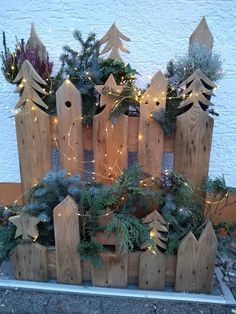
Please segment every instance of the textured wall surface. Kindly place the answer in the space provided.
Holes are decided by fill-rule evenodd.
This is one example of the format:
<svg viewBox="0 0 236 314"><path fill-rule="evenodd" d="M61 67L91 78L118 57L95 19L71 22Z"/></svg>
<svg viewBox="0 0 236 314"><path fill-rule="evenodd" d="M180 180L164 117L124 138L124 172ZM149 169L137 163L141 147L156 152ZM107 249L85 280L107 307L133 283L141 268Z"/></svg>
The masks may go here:
<svg viewBox="0 0 236 314"><path fill-rule="evenodd" d="M54 0L50 1L0 0L1 11L0 29L5 30L9 44L13 47L15 43L14 36L27 39L29 34L31 21L35 21L38 34L47 47L51 59L55 65L54 70L58 69L58 59L63 45L68 44L76 48L76 44L72 36L73 29L80 29L84 35L94 30L101 37L115 21L122 32L131 38L132 42L128 43L130 54L124 56L124 60L128 62L143 75L139 80L139 85L144 86L159 68L164 71L168 60L178 55L186 54L188 47L188 38L199 22L201 17L205 15L209 26L213 34L215 51L221 53L224 63L225 77L220 83L220 88L216 91L215 108L220 115L215 121L215 125L211 158L210 173L212 177L224 174L228 185L236 186L236 107L235 103L236 93L236 0L129 0L115 0L111 1L105 0L88 1L84 0ZM14 87L4 82L4 78L0 77L0 181L19 181L19 169L14 121L11 117L13 108L18 96L11 93Z"/></svg>

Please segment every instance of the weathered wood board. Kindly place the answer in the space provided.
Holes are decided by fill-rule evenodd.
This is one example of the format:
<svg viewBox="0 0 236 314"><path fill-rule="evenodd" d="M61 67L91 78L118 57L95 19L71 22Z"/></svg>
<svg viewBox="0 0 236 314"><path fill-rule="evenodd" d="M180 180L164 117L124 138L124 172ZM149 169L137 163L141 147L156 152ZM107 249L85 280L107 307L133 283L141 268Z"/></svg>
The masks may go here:
<svg viewBox="0 0 236 314"><path fill-rule="evenodd" d="M213 275L214 273L218 242L216 237L215 232L211 223L208 223L202 233L198 241L198 252L196 264L196 273L197 291L203 293L211 293L213 285Z"/></svg>
<svg viewBox="0 0 236 314"><path fill-rule="evenodd" d="M166 256L160 252L158 252L155 254L151 253L153 252L146 251L140 255L139 276L139 288L141 289L160 290L164 289L165 285L165 281L166 261Z"/></svg>
<svg viewBox="0 0 236 314"><path fill-rule="evenodd" d="M119 116L114 124L109 118L109 113L115 102L115 98L108 94L104 94L104 89L118 93L123 89L123 86L118 86L115 81L113 75L111 74L104 86L96 86L97 91L101 94L101 106L105 106L102 112L93 117L93 147L95 164L94 162L94 176L97 181L105 183L110 183L116 179L128 165L128 155L127 151L128 141L128 116L124 115Z"/></svg>
<svg viewBox="0 0 236 314"><path fill-rule="evenodd" d="M126 253L125 255L109 253L102 253L101 256L103 263L102 267L97 268L92 265L92 284L95 286L101 286L110 287L123 288L127 287L128 279L128 256Z"/></svg>
<svg viewBox="0 0 236 314"><path fill-rule="evenodd" d="M17 138L19 157L22 186L22 191L24 191L30 188L35 184L51 170L51 151L50 128L50 120L48 115L31 101L29 100L20 112L15 115Z"/></svg>
<svg viewBox="0 0 236 314"><path fill-rule="evenodd" d="M78 211L77 206L70 196L67 196L60 204L55 207L53 212L54 222L54 228L55 240L56 254L57 276L57 281L61 283L74 284L80 284L82 281L82 277L81 264L80 257L77 251L77 247L80 241L80 235L79 222Z"/></svg>
<svg viewBox="0 0 236 314"><path fill-rule="evenodd" d="M59 88L56 93L57 112L58 118L58 145L60 153L60 164L62 169L66 169L70 174L75 174L83 172L84 159L83 146L82 123L82 100L81 95L78 89L67 79Z"/></svg>
<svg viewBox="0 0 236 314"><path fill-rule="evenodd" d="M48 62L48 56L47 51L45 46L39 38L36 31L35 24L33 23L31 23L31 29L30 36L25 45L26 50L27 49L30 49L37 50L37 54L39 57L41 61Z"/></svg>
<svg viewBox="0 0 236 314"><path fill-rule="evenodd" d="M194 235L193 235L191 231L181 242L179 248L178 247L177 264L176 274L175 289L177 291L189 291L193 292L196 291L196 261L197 255L198 243Z"/></svg>
<svg viewBox="0 0 236 314"><path fill-rule="evenodd" d="M138 154L138 159L139 165L143 167L144 171L148 173L153 176L160 176L162 169L162 159L164 144L164 133L163 129L152 117L152 113L155 111L160 111L161 109L165 109L166 100L167 82L164 76L160 70L154 76L151 81L151 85L150 86L141 98L142 100L140 107L140 114L139 133L138 137L139 141Z"/></svg>
<svg viewBox="0 0 236 314"><path fill-rule="evenodd" d="M191 46L194 45L199 45L203 46L210 51L211 54L213 47L213 37L211 33L207 23L205 17L203 17L197 27L192 34L189 39L189 50L191 53Z"/></svg>
<svg viewBox="0 0 236 314"><path fill-rule="evenodd" d="M213 276L215 264L216 257L217 247L218 242L213 228L211 222L208 222L201 235L198 242L191 232L182 240L180 245L178 249L176 274L175 289L177 291L196 292L207 293L211 293L212 288L213 284Z"/></svg>
<svg viewBox="0 0 236 314"><path fill-rule="evenodd" d="M47 248L37 243L33 243L29 244L20 244L12 251L13 268L16 278L16 279L23 280L44 281L48 281L48 276L47 253Z"/></svg>

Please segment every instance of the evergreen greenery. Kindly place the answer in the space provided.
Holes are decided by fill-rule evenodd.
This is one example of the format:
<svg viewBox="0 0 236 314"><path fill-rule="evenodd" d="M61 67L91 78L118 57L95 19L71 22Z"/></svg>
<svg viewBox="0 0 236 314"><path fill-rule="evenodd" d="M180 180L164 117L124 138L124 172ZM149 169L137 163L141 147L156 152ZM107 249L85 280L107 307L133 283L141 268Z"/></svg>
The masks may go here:
<svg viewBox="0 0 236 314"><path fill-rule="evenodd" d="M107 252L103 245L95 241L84 241L80 243L79 244L77 250L80 255L81 259L85 261L89 260L93 265L95 267L101 267L103 264L102 258L101 258L100 254L103 253Z"/></svg>

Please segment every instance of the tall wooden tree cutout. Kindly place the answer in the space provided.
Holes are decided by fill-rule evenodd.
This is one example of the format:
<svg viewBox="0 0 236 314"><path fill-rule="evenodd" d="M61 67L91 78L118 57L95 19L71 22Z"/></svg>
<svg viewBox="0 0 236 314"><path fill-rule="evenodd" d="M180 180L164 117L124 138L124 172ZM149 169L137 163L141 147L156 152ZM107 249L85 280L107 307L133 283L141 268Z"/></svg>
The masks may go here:
<svg viewBox="0 0 236 314"><path fill-rule="evenodd" d="M198 69L191 76L182 83L180 87L185 88L180 96L187 97L182 102L179 107L188 109L191 106L189 110L177 117L176 135L175 142L175 150L174 171L185 175L187 179L189 179L196 188L201 188L205 178L208 174L212 138L213 128L213 118L209 116L208 112L203 110L201 106L206 107L213 105L207 96L213 96L212 90L217 86L212 82Z"/></svg>
<svg viewBox="0 0 236 314"><path fill-rule="evenodd" d="M123 51L121 52L129 53L128 49L124 45L121 40L122 39L125 41L130 41L130 39L119 31L114 22L111 27L108 31L102 38L99 43L101 45L106 43L105 47L103 49L100 54L104 54L110 51L112 51L111 52L108 58L110 59L122 61L122 59L119 53L119 50Z"/></svg>
<svg viewBox="0 0 236 314"><path fill-rule="evenodd" d="M205 17L203 17L198 25L192 34L189 39L189 51L191 51L191 46L197 44L202 46L209 50L210 54L212 52L213 46L213 37L211 32L206 21Z"/></svg>
<svg viewBox="0 0 236 314"><path fill-rule="evenodd" d="M40 107L49 108L43 101L37 92L43 95L47 94L40 85L46 85L43 79L36 72L30 62L25 60L15 80L16 83L20 82L15 92L21 93L20 98L15 108L22 108L15 116L18 148L19 154L22 186L24 191L30 188L35 184L51 170L51 141L49 136L50 132L50 120L49 115L44 112Z"/></svg>
<svg viewBox="0 0 236 314"><path fill-rule="evenodd" d="M39 75L28 60L25 60L21 67L20 71L19 72L14 80L14 83L19 83L19 84L14 92L17 93L21 93L20 98L15 107L16 109L22 107L25 103L30 101L46 109L49 107L43 102L43 101L37 92L41 93L43 95L47 95L47 92L40 85L46 86L47 84L46 83Z"/></svg>
<svg viewBox="0 0 236 314"><path fill-rule="evenodd" d="M31 25L31 29L30 36L27 42L26 43L25 48L28 49L32 49L37 50L40 60L45 62L46 63L48 58L48 54L45 46L42 42L38 36L36 30L35 25L33 22Z"/></svg>

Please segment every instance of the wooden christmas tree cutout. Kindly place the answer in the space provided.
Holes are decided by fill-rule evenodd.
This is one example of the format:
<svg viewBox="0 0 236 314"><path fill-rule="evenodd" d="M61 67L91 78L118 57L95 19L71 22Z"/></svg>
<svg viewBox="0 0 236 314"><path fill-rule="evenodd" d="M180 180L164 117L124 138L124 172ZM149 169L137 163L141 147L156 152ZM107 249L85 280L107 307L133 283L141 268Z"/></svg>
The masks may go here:
<svg viewBox="0 0 236 314"><path fill-rule="evenodd" d="M110 51L112 51L111 52L108 58L110 59L122 61L122 58L120 57L119 50L123 51L121 52L129 53L128 49L124 45L121 40L122 39L125 41L130 41L130 39L120 32L116 26L114 22L111 27L108 31L102 38L99 43L101 45L106 43L105 47L103 49L100 54L104 54Z"/></svg>
<svg viewBox="0 0 236 314"><path fill-rule="evenodd" d="M157 210L155 210L142 219L143 224L148 224L150 228L150 237L154 243L154 250L158 249L156 248L161 248L165 250L167 247L166 245L167 239L163 234L167 233L168 231L168 225L164 219L161 215ZM144 244L140 247L143 249L148 247L150 245Z"/></svg>
<svg viewBox="0 0 236 314"><path fill-rule="evenodd" d="M9 218L9 221L15 225L17 227L15 235L15 238L17 238L22 235L22 239L25 240L30 240L33 238L35 241L38 237L38 234L37 225L40 221L39 219L33 216L31 216L24 212L21 212L21 214Z"/></svg>
<svg viewBox="0 0 236 314"><path fill-rule="evenodd" d="M193 106L198 107L200 111L200 103L203 105L209 106L214 105L204 96L206 95L211 96L215 96L214 95L211 90L217 87L213 82L209 80L205 74L199 69L198 68L195 72L180 85L181 88L185 88L181 94L180 97L185 97L186 95L186 99L182 101L179 107L180 108L182 108L189 105L193 102Z"/></svg>
<svg viewBox="0 0 236 314"><path fill-rule="evenodd" d="M21 67L20 71L19 72L14 80L14 83L20 83L14 92L17 93L21 93L20 98L15 107L16 109L22 107L26 102L31 101L42 107L46 109L48 109L48 107L43 101L40 97L37 92L38 92L44 95L47 95L47 93L39 84L46 86L47 85L46 83L39 75L28 60L25 60Z"/></svg>
<svg viewBox="0 0 236 314"><path fill-rule="evenodd" d="M191 51L191 46L197 44L202 46L209 50L210 54L212 52L213 44L213 37L211 33L207 23L205 17L203 17L197 27L192 34L189 39L189 51Z"/></svg>
<svg viewBox="0 0 236 314"><path fill-rule="evenodd" d="M26 43L25 48L28 49L33 49L38 51L38 55L41 61L43 61L46 63L48 59L48 54L45 46L39 38L36 32L35 24L33 23L31 23L31 29L30 36L27 42Z"/></svg>

